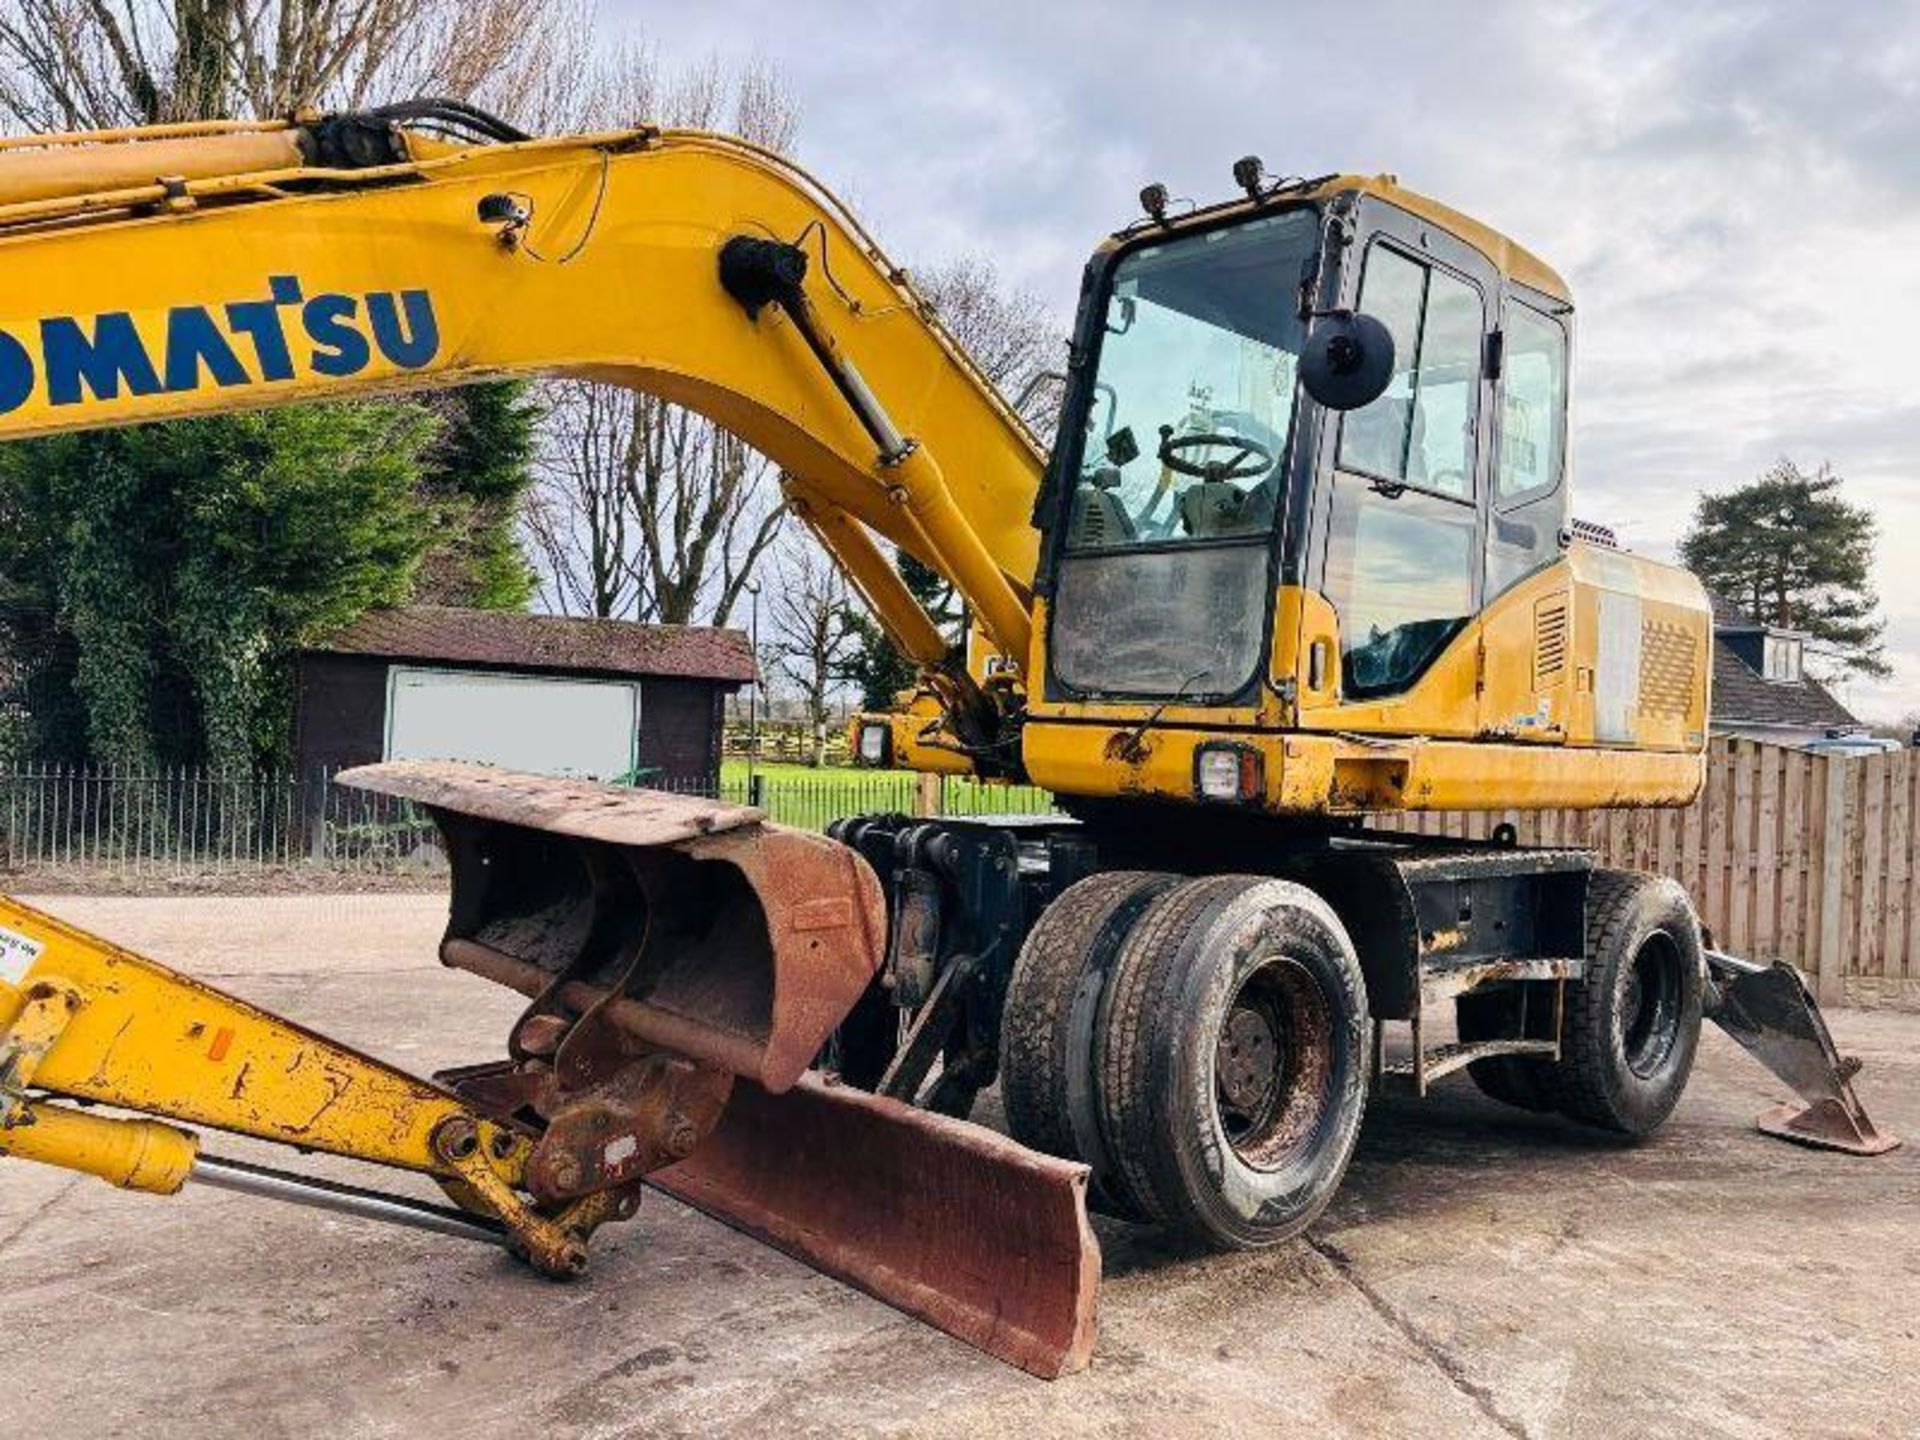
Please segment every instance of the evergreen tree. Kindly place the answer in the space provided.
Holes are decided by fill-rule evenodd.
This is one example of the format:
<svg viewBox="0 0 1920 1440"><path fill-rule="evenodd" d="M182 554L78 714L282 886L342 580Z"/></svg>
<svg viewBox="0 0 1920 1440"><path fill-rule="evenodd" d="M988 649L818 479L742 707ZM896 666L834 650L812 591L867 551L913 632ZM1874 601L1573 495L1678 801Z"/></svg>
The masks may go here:
<svg viewBox="0 0 1920 1440"><path fill-rule="evenodd" d="M290 652L376 607L406 600L433 538L433 515L419 494L436 419L420 404L388 402L283 409L15 443L0 448L0 619L16 662L30 673L27 693L39 750L54 757L130 765L201 762L232 769L284 759L291 715Z"/></svg>
<svg viewBox="0 0 1920 1440"><path fill-rule="evenodd" d="M915 666L895 649L877 623L858 606L848 604L846 626L858 638L850 655L839 666L836 677L860 687L862 710L883 710L892 707L896 694L913 686L916 676ZM896 552L895 565L907 587L953 644L961 643L964 617L953 588L939 573L905 552Z"/></svg>
<svg viewBox="0 0 1920 1440"><path fill-rule="evenodd" d="M436 537L424 560L416 600L491 609L525 609L538 582L519 544L518 529L523 501L531 483L541 413L526 382L496 380L441 393L427 400L441 420L440 436L429 451L421 482L422 501L433 514Z"/></svg>
<svg viewBox="0 0 1920 1440"><path fill-rule="evenodd" d="M1879 602L1870 581L1876 529L1871 513L1840 498L1841 477L1825 464L1811 476L1785 458L1753 482L1723 494L1701 496L1692 525L1678 547L1682 562L1714 590L1743 605L1760 622L1809 634L1808 654L1827 659L1831 673L1884 677L1891 673L1881 648L1885 622L1875 614Z"/></svg>

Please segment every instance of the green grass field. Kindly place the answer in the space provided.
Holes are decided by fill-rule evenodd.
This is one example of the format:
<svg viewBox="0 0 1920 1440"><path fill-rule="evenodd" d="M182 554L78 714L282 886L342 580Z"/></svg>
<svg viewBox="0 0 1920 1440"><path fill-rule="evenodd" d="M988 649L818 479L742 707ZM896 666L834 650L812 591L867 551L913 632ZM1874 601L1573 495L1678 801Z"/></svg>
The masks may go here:
<svg viewBox="0 0 1920 1440"><path fill-rule="evenodd" d="M762 763L753 768L764 780L764 804L775 822L818 830L834 819L853 814L912 810L917 777L912 772L831 767L815 769L796 764ZM1052 808L1050 794L1035 787L993 785L956 777L946 777L941 810L945 814L1043 813ZM746 801L749 768L744 760L727 759L721 767L721 794L727 800Z"/></svg>

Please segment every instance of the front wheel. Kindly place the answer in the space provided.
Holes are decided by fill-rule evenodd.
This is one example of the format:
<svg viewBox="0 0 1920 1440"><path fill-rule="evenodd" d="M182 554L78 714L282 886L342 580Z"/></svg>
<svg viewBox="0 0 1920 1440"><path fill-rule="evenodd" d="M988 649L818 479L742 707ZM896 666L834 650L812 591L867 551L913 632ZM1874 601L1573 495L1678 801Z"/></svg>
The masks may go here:
<svg viewBox="0 0 1920 1440"><path fill-rule="evenodd" d="M1120 1185L1135 1209L1212 1248L1243 1249L1277 1244L1299 1235L1322 1211L1337 1188L1353 1152L1367 1097L1369 1024L1363 975L1346 931L1324 900L1298 884L1260 877L1223 876L1184 881L1157 898L1130 929L1118 956L1105 1016L1097 1087Z"/></svg>

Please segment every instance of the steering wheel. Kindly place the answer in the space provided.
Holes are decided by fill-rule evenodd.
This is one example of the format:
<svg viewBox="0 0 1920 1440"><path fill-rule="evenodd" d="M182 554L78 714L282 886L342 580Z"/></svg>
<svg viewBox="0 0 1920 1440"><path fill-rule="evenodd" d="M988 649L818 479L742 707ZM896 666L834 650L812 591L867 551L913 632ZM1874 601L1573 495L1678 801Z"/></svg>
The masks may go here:
<svg viewBox="0 0 1920 1440"><path fill-rule="evenodd" d="M1224 481L1252 479L1270 472L1275 462L1274 452L1259 441L1240 435L1222 432L1195 433L1175 437L1169 424L1160 427L1161 442L1156 455L1162 464L1172 471L1209 481ZM1180 452L1222 446L1231 452L1225 460L1184 460Z"/></svg>

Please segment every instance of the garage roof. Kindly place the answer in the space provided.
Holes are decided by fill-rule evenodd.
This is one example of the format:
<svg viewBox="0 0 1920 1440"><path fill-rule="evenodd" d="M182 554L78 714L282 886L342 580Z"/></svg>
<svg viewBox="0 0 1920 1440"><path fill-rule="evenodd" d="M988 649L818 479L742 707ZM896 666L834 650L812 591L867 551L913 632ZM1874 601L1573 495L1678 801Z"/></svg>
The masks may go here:
<svg viewBox="0 0 1920 1440"><path fill-rule="evenodd" d="M741 630L642 623L436 606L415 606L370 612L353 625L306 649L316 653L371 656L406 662L432 662L528 670L703 679L740 684L752 682L755 672L750 643Z"/></svg>

